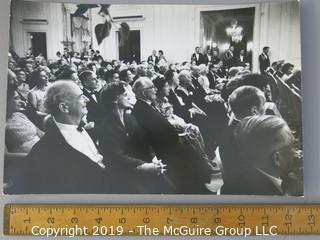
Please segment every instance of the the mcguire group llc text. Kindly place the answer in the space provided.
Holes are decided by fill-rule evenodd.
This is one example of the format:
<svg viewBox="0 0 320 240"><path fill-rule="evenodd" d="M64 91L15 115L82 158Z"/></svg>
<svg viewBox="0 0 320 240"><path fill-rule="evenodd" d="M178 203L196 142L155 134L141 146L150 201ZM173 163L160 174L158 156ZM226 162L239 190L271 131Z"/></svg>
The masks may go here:
<svg viewBox="0 0 320 240"><path fill-rule="evenodd" d="M66 227L60 228L45 228L38 226L33 226L31 230L32 235L37 236L45 236L49 237L66 236L72 237L79 236L114 236L129 235L152 236L210 236L214 235L221 236L243 236L245 237L254 235L259 236L274 236L278 235L277 229L278 230L277 226L256 226L252 228L248 227L226 227L221 225L214 228L204 227L197 225L192 227L183 225L178 227L167 225L161 228L157 227L150 227L146 225L140 225L136 226L133 230L129 230L125 231L123 226L95 226L90 229L84 226L80 227L76 225L69 228L66 224Z"/></svg>

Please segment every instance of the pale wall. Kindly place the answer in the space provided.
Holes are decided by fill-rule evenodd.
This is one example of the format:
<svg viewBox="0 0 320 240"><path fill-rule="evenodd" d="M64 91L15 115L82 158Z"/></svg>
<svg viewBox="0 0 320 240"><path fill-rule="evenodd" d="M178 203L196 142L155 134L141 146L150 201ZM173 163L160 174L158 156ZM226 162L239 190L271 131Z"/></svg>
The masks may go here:
<svg viewBox="0 0 320 240"><path fill-rule="evenodd" d="M203 10L216 10L246 7L256 7L255 18L253 48L253 70L258 72L258 62L257 60L263 46L270 45L272 53L271 61L283 59L294 64L300 69L300 38L299 5L295 2L284 2L280 3L270 3L243 5L234 6L230 5L207 6L199 5L112 5L110 11L113 17L119 16L142 15L144 19L140 21L127 21L131 29L141 31L141 58L146 59L153 49L163 49L167 60L174 62L181 62L189 59L196 45L200 45L200 12ZM48 57L53 59L56 51L62 50L63 30L64 32L62 9L61 4L50 3L14 2L13 3L13 19L12 23L14 48L19 55L24 55L27 50L27 45L26 32L31 30L47 32L47 39ZM115 33L119 28L121 22L117 22L113 27L110 36L103 41L99 47L93 34L93 49L99 49L104 57L108 59L114 59L118 58L118 53L117 38ZM48 25L21 24L22 18L47 19ZM103 23L105 20L96 13L100 10L97 8L92 10L92 20L91 25L93 33L95 24Z"/></svg>
<svg viewBox="0 0 320 240"><path fill-rule="evenodd" d="M24 56L27 51L29 39L27 37L27 32L46 32L47 44L47 52L48 58L54 58L56 51L62 50L63 46L61 42L63 39L63 21L61 4L51 3L29 2L16 1L12 1L12 26L13 45L14 49L20 56ZM47 20L47 24L28 24L22 23L22 19L43 19Z"/></svg>

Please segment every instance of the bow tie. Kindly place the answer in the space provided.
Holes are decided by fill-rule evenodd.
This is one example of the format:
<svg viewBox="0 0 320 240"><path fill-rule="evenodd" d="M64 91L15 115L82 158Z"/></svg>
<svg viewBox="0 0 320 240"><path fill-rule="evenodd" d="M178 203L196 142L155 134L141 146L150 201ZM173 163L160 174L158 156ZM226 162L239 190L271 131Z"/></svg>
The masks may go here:
<svg viewBox="0 0 320 240"><path fill-rule="evenodd" d="M77 129L80 133L81 132L84 130L85 123L82 121L81 121L78 126Z"/></svg>
<svg viewBox="0 0 320 240"><path fill-rule="evenodd" d="M90 92L91 95L95 95L99 94L99 92L95 90Z"/></svg>

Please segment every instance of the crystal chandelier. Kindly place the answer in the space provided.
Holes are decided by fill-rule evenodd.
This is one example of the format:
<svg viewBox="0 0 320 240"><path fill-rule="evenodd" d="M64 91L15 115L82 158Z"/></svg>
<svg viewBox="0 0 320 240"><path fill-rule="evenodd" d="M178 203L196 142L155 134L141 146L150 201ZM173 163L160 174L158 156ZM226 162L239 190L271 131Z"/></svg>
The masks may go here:
<svg viewBox="0 0 320 240"><path fill-rule="evenodd" d="M231 26L227 28L226 27L226 32L227 36L231 37L231 39L232 41L237 43L241 41L243 37L242 32L243 28L240 26L238 26L238 21L234 18L231 22Z"/></svg>

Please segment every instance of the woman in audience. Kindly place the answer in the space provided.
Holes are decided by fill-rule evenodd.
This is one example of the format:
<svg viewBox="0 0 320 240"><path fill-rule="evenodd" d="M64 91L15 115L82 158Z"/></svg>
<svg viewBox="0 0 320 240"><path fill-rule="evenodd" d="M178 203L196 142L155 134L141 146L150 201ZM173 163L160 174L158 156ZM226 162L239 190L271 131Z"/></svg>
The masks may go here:
<svg viewBox="0 0 320 240"><path fill-rule="evenodd" d="M210 94L212 91L212 89L210 89L210 84L209 80L207 76L208 72L208 69L206 65L202 64L200 66L199 64L200 72L199 70L200 76L198 77L198 81L201 86L207 94Z"/></svg>
<svg viewBox="0 0 320 240"><path fill-rule="evenodd" d="M24 112L25 103L21 99L17 91L15 86L9 85L8 84L7 101L6 128L6 145L8 152L13 153L29 153L34 144L39 141L43 134L43 132L36 127L28 118L23 112Z"/></svg>
<svg viewBox="0 0 320 240"><path fill-rule="evenodd" d="M104 156L105 164L110 167L110 174L114 180L116 189L114 189L114 193L169 193L171 190L169 183L164 175L165 167L160 160L158 160L148 144L143 141L142 132L134 117L128 110L132 108L136 100L131 88L127 83L121 82L115 82L110 84L101 91L101 102L103 105L106 113L106 117L99 129L98 133L98 138L101 150Z"/></svg>
<svg viewBox="0 0 320 240"><path fill-rule="evenodd" d="M120 80L122 81L130 84L133 80L133 75L130 70L126 68L126 69L121 70L119 74Z"/></svg>
<svg viewBox="0 0 320 240"><path fill-rule="evenodd" d="M166 81L164 77L160 76L153 81L153 82L157 90L156 96L157 94L156 104L157 108L159 104L166 102L168 102L168 97L170 93L169 85L167 81Z"/></svg>
<svg viewBox="0 0 320 240"><path fill-rule="evenodd" d="M28 101L37 111L41 112L45 112L45 110L43 105L45 92L49 83L47 74L46 73L43 69L39 68L36 68L31 74L31 81L35 83L36 84L34 88L30 90L29 94L28 95Z"/></svg>
<svg viewBox="0 0 320 240"><path fill-rule="evenodd" d="M288 80L292 75L293 71L294 65L290 63L285 63L282 67L283 76L280 78L284 81Z"/></svg>

